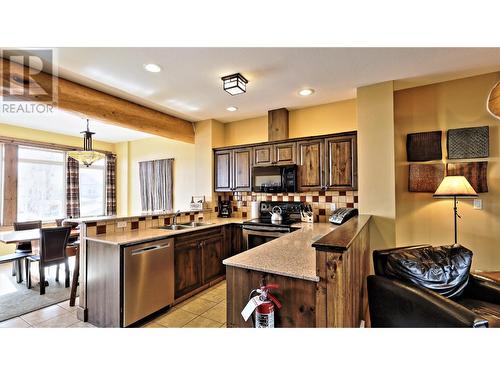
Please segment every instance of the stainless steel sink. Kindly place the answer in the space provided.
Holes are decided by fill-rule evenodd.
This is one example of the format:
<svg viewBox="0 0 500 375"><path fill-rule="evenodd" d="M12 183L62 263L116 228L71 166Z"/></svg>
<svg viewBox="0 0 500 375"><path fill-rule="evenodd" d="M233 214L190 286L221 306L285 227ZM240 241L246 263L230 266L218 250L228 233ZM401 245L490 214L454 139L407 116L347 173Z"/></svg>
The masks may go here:
<svg viewBox="0 0 500 375"><path fill-rule="evenodd" d="M198 227L210 225L212 224L201 222L190 222L185 224L181 224L179 225L184 226L188 228Z"/></svg>
<svg viewBox="0 0 500 375"><path fill-rule="evenodd" d="M183 230L191 228L206 226L211 224L200 222L189 222L191 223L178 224L174 224L162 226L159 226L158 229L173 230Z"/></svg>
<svg viewBox="0 0 500 375"><path fill-rule="evenodd" d="M162 226L158 227L158 229L173 230L181 230L190 228L184 225L176 225L172 224L174 225L170 225Z"/></svg>

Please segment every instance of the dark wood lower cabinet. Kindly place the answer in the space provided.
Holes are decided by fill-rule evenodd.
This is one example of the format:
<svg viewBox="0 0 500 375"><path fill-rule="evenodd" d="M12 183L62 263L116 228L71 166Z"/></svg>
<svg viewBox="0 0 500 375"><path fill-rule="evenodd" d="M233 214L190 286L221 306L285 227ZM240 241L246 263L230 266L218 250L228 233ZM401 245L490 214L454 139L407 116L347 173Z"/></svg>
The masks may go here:
<svg viewBox="0 0 500 375"><path fill-rule="evenodd" d="M181 239L176 239L174 257L175 297L178 298L191 291L196 289L202 285L202 268L200 243L196 241L184 241Z"/></svg>
<svg viewBox="0 0 500 375"><path fill-rule="evenodd" d="M231 256L238 254L243 251L242 226L238 224L234 224L230 226L231 234L230 251L228 255Z"/></svg>
<svg viewBox="0 0 500 375"><path fill-rule="evenodd" d="M221 236L213 237L209 239L205 240L201 243L202 257L202 274L203 284L208 283L224 274L225 268L222 262L224 258L224 240L222 234Z"/></svg>
<svg viewBox="0 0 500 375"><path fill-rule="evenodd" d="M177 299L202 286L209 283L225 274L225 267L222 262L228 255L228 239L227 230L230 228L219 227L193 232L192 234L180 235L176 237L175 242L174 270L175 276L175 298Z"/></svg>

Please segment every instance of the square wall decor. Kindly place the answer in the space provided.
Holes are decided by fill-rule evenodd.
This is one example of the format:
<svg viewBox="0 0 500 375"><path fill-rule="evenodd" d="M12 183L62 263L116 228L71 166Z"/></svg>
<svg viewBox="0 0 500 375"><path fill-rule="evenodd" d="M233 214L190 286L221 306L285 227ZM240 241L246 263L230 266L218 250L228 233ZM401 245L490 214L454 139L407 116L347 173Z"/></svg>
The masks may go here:
<svg viewBox="0 0 500 375"><path fill-rule="evenodd" d="M487 177L487 168L488 162L476 162L454 163L447 163L447 176L463 176L466 178L477 193L483 193L488 192Z"/></svg>
<svg viewBox="0 0 500 375"><path fill-rule="evenodd" d="M434 193L443 179L444 177L444 163L436 163L432 164L409 164L409 177L408 188L409 192L423 192Z"/></svg>
<svg viewBox="0 0 500 375"><path fill-rule="evenodd" d="M454 129L447 130L447 139L448 159L462 159L481 158L485 158L489 156L489 126L478 127Z"/></svg>
<svg viewBox="0 0 500 375"><path fill-rule="evenodd" d="M413 133L407 135L407 140L406 144L407 152L407 161L421 161L442 160L442 149L441 145L442 131L434 131L432 132Z"/></svg>

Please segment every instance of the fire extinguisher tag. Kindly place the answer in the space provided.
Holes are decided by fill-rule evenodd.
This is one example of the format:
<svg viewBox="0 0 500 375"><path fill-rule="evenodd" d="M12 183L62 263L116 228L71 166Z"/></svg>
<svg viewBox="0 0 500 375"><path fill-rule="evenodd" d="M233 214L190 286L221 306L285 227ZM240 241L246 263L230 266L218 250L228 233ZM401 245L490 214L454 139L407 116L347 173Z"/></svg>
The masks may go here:
<svg viewBox="0 0 500 375"><path fill-rule="evenodd" d="M260 296L255 296L249 300L247 304L241 313L241 314L245 321L247 321L254 311L258 306L264 303L265 302L260 299Z"/></svg>

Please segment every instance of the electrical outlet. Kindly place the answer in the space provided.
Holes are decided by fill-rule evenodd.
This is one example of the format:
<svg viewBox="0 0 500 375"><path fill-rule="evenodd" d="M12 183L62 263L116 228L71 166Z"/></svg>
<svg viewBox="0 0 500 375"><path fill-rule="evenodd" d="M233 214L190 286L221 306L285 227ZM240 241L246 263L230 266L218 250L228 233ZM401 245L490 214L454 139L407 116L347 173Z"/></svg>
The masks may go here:
<svg viewBox="0 0 500 375"><path fill-rule="evenodd" d="M127 222L125 221L121 221L116 223L118 229L119 228L126 228L127 226Z"/></svg>
<svg viewBox="0 0 500 375"><path fill-rule="evenodd" d="M483 204L482 199L474 199L473 204L473 208L477 210L482 210L483 208Z"/></svg>
<svg viewBox="0 0 500 375"><path fill-rule="evenodd" d="M330 208L332 212L336 210L337 208L337 204L335 203L331 203Z"/></svg>

